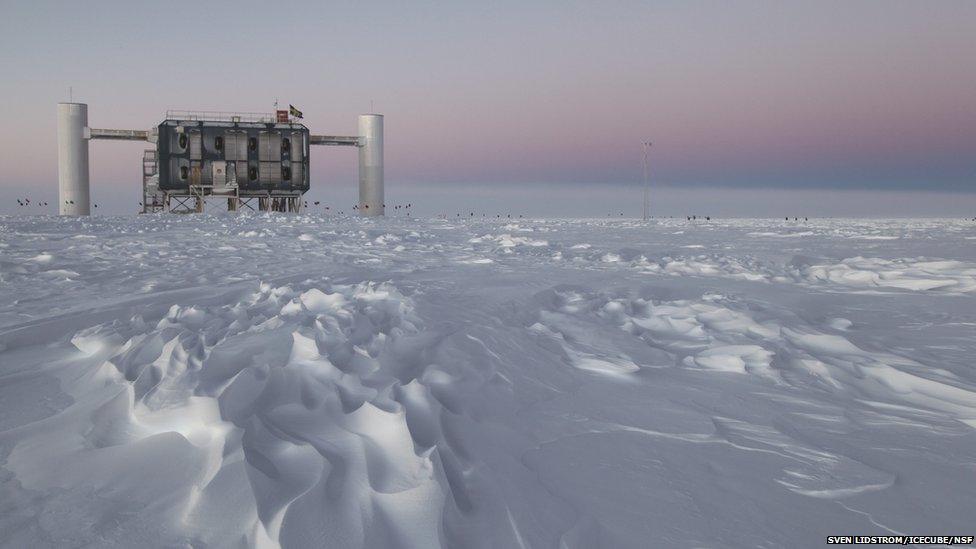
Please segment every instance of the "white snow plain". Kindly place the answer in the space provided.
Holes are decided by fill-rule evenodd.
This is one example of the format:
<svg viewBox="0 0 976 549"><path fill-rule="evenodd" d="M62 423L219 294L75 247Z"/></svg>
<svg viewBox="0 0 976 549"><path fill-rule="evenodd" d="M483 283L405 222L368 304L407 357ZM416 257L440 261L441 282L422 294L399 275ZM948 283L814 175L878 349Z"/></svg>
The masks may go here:
<svg viewBox="0 0 976 549"><path fill-rule="evenodd" d="M273 214L85 218L0 217L0 547L819 547L830 534L972 535L976 513L976 223L960 220L655 220L648 224L626 220L369 219Z"/></svg>

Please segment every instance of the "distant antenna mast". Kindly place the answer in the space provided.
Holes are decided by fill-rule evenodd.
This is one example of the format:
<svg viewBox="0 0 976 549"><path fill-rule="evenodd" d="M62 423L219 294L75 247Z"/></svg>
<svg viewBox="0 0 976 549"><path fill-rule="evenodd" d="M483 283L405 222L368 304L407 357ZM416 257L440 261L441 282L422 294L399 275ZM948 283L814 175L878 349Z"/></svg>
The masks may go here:
<svg viewBox="0 0 976 549"><path fill-rule="evenodd" d="M647 222L649 213L649 198L648 175L648 153L649 149L653 144L649 141L642 141L643 153L643 160L642 164L643 172L643 220Z"/></svg>

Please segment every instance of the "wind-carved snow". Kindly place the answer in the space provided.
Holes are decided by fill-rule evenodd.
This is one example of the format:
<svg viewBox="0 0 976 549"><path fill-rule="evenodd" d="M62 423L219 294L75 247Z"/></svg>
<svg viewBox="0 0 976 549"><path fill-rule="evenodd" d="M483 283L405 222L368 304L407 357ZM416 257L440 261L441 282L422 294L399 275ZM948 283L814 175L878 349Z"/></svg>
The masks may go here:
<svg viewBox="0 0 976 549"><path fill-rule="evenodd" d="M620 344L609 345L586 337L593 330L576 319L580 314L593 321L598 319L616 324L624 331L650 346L674 355L677 366L768 377L777 382L798 385L797 374L809 374L815 384L828 387L835 393L898 403L910 403L921 408L948 413L962 421L976 426L976 392L949 383L913 374L925 366L909 359L881 351L867 352L841 335L823 332L808 326L785 327L777 321L757 322L750 314L725 307L721 296L703 296L704 300L657 303L643 299L604 301L600 295L581 295L575 291L557 292L553 294L558 305L553 312L540 311L541 324L532 325L533 331L557 338L576 364L578 355L610 357L602 360L607 365L622 361L633 365L634 356L622 359L609 355ZM778 352L790 360L788 367L772 369L772 360ZM610 367L587 370L616 371Z"/></svg>
<svg viewBox="0 0 976 549"><path fill-rule="evenodd" d="M110 546L267 547L474 547L821 546L825 535L967 531L976 499L970 486L976 445L974 258L965 244L976 232L971 222L947 220L823 221L730 220L717 222L592 220L386 220L270 214L79 219L4 218L0 225L0 543L12 547Z"/></svg>
<svg viewBox="0 0 976 549"><path fill-rule="evenodd" d="M151 328L141 317L83 330L70 339L80 353L58 369L88 378L69 386L78 403L34 429L27 429L4 466L17 477L23 489L34 491L112 489L120 478L168 474L145 468L160 460L172 460L187 469L164 489L145 488L145 496L172 498L171 515L158 518L182 522L189 536L210 545L232 542L224 536L238 526L244 526L237 541L252 545L286 543L297 546L338 539L351 545L436 546L445 490L440 456L431 456L435 446L416 448L407 421L412 408L437 409L424 393L423 368L405 372L387 358L393 349L410 347L419 332L409 301L389 284L361 284L303 290L266 285L235 303L212 307L174 306ZM153 452L150 464L137 460L143 447ZM404 400L401 387L410 387L413 397ZM233 516L223 516L221 509L237 509Z"/></svg>
<svg viewBox="0 0 976 549"><path fill-rule="evenodd" d="M875 289L900 289L918 291L941 291L955 293L976 292L976 264L961 261L900 258L893 260L875 258L853 257L831 264L809 264L805 262L793 262L794 276L799 280L822 284L826 283L853 288Z"/></svg>

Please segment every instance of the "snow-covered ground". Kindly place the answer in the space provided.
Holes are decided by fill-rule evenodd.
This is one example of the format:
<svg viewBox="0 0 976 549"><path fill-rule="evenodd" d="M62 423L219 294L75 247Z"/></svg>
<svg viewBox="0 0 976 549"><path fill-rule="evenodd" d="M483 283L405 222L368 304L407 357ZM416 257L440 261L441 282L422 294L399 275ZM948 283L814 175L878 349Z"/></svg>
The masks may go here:
<svg viewBox="0 0 976 549"><path fill-rule="evenodd" d="M976 513L976 222L959 220L656 220L647 225L628 220L364 219L275 214L262 216L0 217L0 545L7 547L749 547L822 546L827 535L873 534L972 535Z"/></svg>

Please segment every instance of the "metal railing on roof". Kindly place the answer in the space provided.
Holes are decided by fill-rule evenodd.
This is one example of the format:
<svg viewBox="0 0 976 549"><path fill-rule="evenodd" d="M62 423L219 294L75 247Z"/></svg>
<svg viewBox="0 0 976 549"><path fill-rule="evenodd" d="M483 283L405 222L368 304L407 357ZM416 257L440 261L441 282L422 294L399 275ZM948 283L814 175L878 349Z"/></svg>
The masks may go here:
<svg viewBox="0 0 976 549"><path fill-rule="evenodd" d="M275 122L276 118L274 113L234 112L206 111L172 110L166 110L166 119L172 120L191 121L208 121L231 122L260 122L262 123Z"/></svg>

